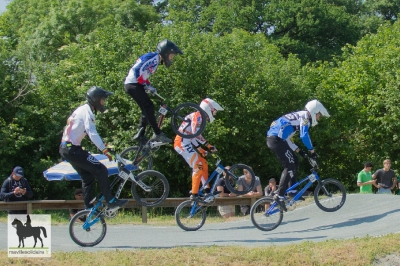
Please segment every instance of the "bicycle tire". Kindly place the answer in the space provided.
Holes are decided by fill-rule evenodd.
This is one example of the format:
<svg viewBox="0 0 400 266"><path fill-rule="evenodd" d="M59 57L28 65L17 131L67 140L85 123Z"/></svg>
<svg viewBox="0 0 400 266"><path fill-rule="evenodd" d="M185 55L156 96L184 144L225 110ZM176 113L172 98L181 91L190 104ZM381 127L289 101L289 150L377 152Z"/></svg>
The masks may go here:
<svg viewBox="0 0 400 266"><path fill-rule="evenodd" d="M167 179L164 175L157 171L151 170L147 170L142 172L136 176L136 180L149 187L150 191L146 191L139 185L135 182L132 182L131 189L132 195L135 200L143 206L152 207L156 206L163 202L167 197L169 193L170 188L169 183Z"/></svg>
<svg viewBox="0 0 400 266"><path fill-rule="evenodd" d="M140 158L140 160L137 166L139 167L133 171L140 171L151 170L153 167L153 160L151 154L148 150L148 148L143 148L142 152L141 150L142 156L145 152L145 156L142 158ZM132 163L137 154L137 152L139 148L138 146L132 146L123 150L120 154L120 156L126 160L131 162ZM118 163L118 167L119 171L122 166L122 165L119 161Z"/></svg>
<svg viewBox="0 0 400 266"><path fill-rule="evenodd" d="M203 110L199 105L192 103L186 102L188 103L183 103L179 105L173 110L171 120L171 125L172 129L175 133L183 138L194 138L202 134L205 129L207 121L206 119L207 117L206 113ZM191 134L186 133L188 132L183 133L179 131L179 129L182 123L184 118L188 115L194 112L200 112L202 120L202 122L199 126L198 130L195 133Z"/></svg>
<svg viewBox="0 0 400 266"><path fill-rule="evenodd" d="M195 203L192 201L188 200L183 202L176 208L175 215L175 219L177 223L180 228L186 231L195 231L201 228L204 224L206 220L206 208ZM194 212L193 208L199 208L195 211L194 215L189 215L193 210Z"/></svg>
<svg viewBox="0 0 400 266"><path fill-rule="evenodd" d="M344 204L346 200L346 190L343 184L339 181L335 179L330 178L321 181L317 186L314 191L314 199L317 206L322 210L326 212L333 212L339 210ZM326 193L327 191L329 195L327 197Z"/></svg>
<svg viewBox="0 0 400 266"><path fill-rule="evenodd" d="M254 226L260 230L265 231L270 231L275 229L279 226L282 221L283 217L283 211L279 209L279 206L275 203L276 205L272 210L268 210L267 214L265 210L266 206L264 205L268 204L270 205L275 202L274 199L270 197L265 197L256 201L252 206L250 212L251 220Z"/></svg>
<svg viewBox="0 0 400 266"><path fill-rule="evenodd" d="M243 195L248 193L248 192L253 190L255 185L255 175L253 170L248 166L244 164L235 164L228 169L230 170L226 170L225 183L227 188L233 193L239 195ZM250 184L248 184L248 187L243 187L243 190L241 191L238 190L238 181L241 176L244 176L243 171L244 170L245 170L249 171L252 177Z"/></svg>
<svg viewBox="0 0 400 266"><path fill-rule="evenodd" d="M83 229L83 225L91 211L92 210L82 210L75 214L72 218L69 225L69 233L71 238L74 242L80 246L85 247L92 247L100 243L104 238L106 234L107 230L107 226L105 220L103 216L99 217L99 221L94 224L87 230ZM98 217L93 217L92 222L96 218Z"/></svg>

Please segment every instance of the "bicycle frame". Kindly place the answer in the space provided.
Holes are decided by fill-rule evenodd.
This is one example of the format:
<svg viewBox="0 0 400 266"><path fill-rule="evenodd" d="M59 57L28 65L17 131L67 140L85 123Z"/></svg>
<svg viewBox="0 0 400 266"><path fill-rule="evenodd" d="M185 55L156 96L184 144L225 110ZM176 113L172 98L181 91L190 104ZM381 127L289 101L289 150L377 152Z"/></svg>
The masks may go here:
<svg viewBox="0 0 400 266"><path fill-rule="evenodd" d="M210 193L212 193L216 190L216 186L217 182L216 182L220 177L225 170L225 168L221 163L221 159L218 158L218 159L215 165L217 166L216 168L210 176L207 181L199 190L199 194L200 196L204 196L203 193L204 190L211 181L216 177L215 181L213 185L210 190Z"/></svg>
<svg viewBox="0 0 400 266"><path fill-rule="evenodd" d="M289 202L289 206L292 206L304 193L315 181L320 182L321 182L321 179L313 167L311 174L297 182L285 191L285 195L305 182L308 181L308 182ZM265 215L273 214L281 210L278 209L280 208L275 208L277 207L277 203L275 202L266 210ZM287 200L286 196L284 196L284 199Z"/></svg>
<svg viewBox="0 0 400 266"><path fill-rule="evenodd" d="M128 180L136 183L147 192L152 191L147 185L140 181L136 180L135 176L128 170L132 170L138 167L137 166L127 163L119 154L115 154L116 160L123 164L123 166L118 175L123 181L122 183L118 177L114 179L110 186L112 189L116 183L120 182L120 184L117 191L115 195L116 198L119 198L123 188ZM98 199L96 204L92 209L89 215L89 219L84 223L83 227L85 230L89 228L94 224L98 222L101 217L103 211L96 213L99 208L106 207L103 203L104 197L100 192L91 202L91 203ZM96 219L91 220L92 215L97 215ZM92 222L88 222L88 220L91 221Z"/></svg>
<svg viewBox="0 0 400 266"><path fill-rule="evenodd" d="M203 192L204 190L211 181L215 179L215 181L211 189L210 190L210 194L214 196L214 191L216 191L217 181L225 170L225 167L220 163L222 159L218 159L216 163L216 168L210 176L206 183L199 189L199 196L204 196ZM209 206L207 206L201 205L196 202L194 202L190 211L190 215L191 217L195 214L200 210L205 208Z"/></svg>

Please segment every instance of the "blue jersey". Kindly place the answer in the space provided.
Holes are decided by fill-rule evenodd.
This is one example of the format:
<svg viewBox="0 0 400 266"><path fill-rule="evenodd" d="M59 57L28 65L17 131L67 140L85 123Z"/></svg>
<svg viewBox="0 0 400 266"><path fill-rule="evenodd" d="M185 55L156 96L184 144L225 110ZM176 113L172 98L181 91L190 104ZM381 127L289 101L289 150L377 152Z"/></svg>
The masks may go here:
<svg viewBox="0 0 400 266"><path fill-rule="evenodd" d="M297 112L289 113L279 118L272 123L269 129L266 134L268 136L276 136L287 141L291 149L295 151L299 147L292 142L291 138L298 130L300 133L300 137L302 141L309 151L314 149L308 132L311 124L310 118L308 118L308 111L299 111Z"/></svg>
<svg viewBox="0 0 400 266"><path fill-rule="evenodd" d="M150 85L149 76L155 72L160 62L159 58L159 54L155 52L151 52L143 55L139 58L129 71L129 72L125 80L124 84L137 83L144 85Z"/></svg>

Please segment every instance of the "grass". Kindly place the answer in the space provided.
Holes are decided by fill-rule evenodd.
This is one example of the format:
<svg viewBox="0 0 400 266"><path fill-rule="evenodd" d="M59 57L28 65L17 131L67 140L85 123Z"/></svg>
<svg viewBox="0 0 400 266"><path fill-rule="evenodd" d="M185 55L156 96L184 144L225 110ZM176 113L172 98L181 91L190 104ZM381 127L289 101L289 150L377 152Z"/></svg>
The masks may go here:
<svg viewBox="0 0 400 266"><path fill-rule="evenodd" d="M319 243L306 241L300 244L254 248L240 247L222 247L218 246L202 247L179 247L168 249L138 249L126 251L118 250L98 252L53 252L51 258L7 258L7 251L0 251L0 260L3 265L44 265L48 266L57 265L151 265L157 266L162 265L227 265L232 266L255 265L357 265L372 265L376 259L389 254L397 254L400 249L400 234L391 234L380 237L369 237L346 240L331 240Z"/></svg>

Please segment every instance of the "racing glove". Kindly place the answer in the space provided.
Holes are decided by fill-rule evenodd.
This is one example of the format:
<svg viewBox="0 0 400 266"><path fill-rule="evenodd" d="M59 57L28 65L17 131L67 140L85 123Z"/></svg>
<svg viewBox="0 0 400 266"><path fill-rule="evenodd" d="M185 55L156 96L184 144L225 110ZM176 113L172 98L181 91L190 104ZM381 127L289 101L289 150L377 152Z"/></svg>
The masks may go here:
<svg viewBox="0 0 400 266"><path fill-rule="evenodd" d="M310 157L315 160L318 158L318 154L315 152L311 154Z"/></svg>
<svg viewBox="0 0 400 266"><path fill-rule="evenodd" d="M206 146L209 151L213 153L218 151L217 150L216 147L211 144L207 143Z"/></svg>
<svg viewBox="0 0 400 266"><path fill-rule="evenodd" d="M200 147L198 147L197 150L200 154L202 157L206 157L207 155L207 151Z"/></svg>
<svg viewBox="0 0 400 266"><path fill-rule="evenodd" d="M114 159L114 155L112 154L112 150L108 148L107 148L102 151L104 155L108 157L109 161L113 161Z"/></svg>
<svg viewBox="0 0 400 266"><path fill-rule="evenodd" d="M150 92L153 96L157 91L156 88L152 87L154 86L149 85L145 85L144 88L146 93L150 94Z"/></svg>
<svg viewBox="0 0 400 266"><path fill-rule="evenodd" d="M298 154L302 157L305 158L307 158L307 156L306 152L302 151L304 150L299 150Z"/></svg>

